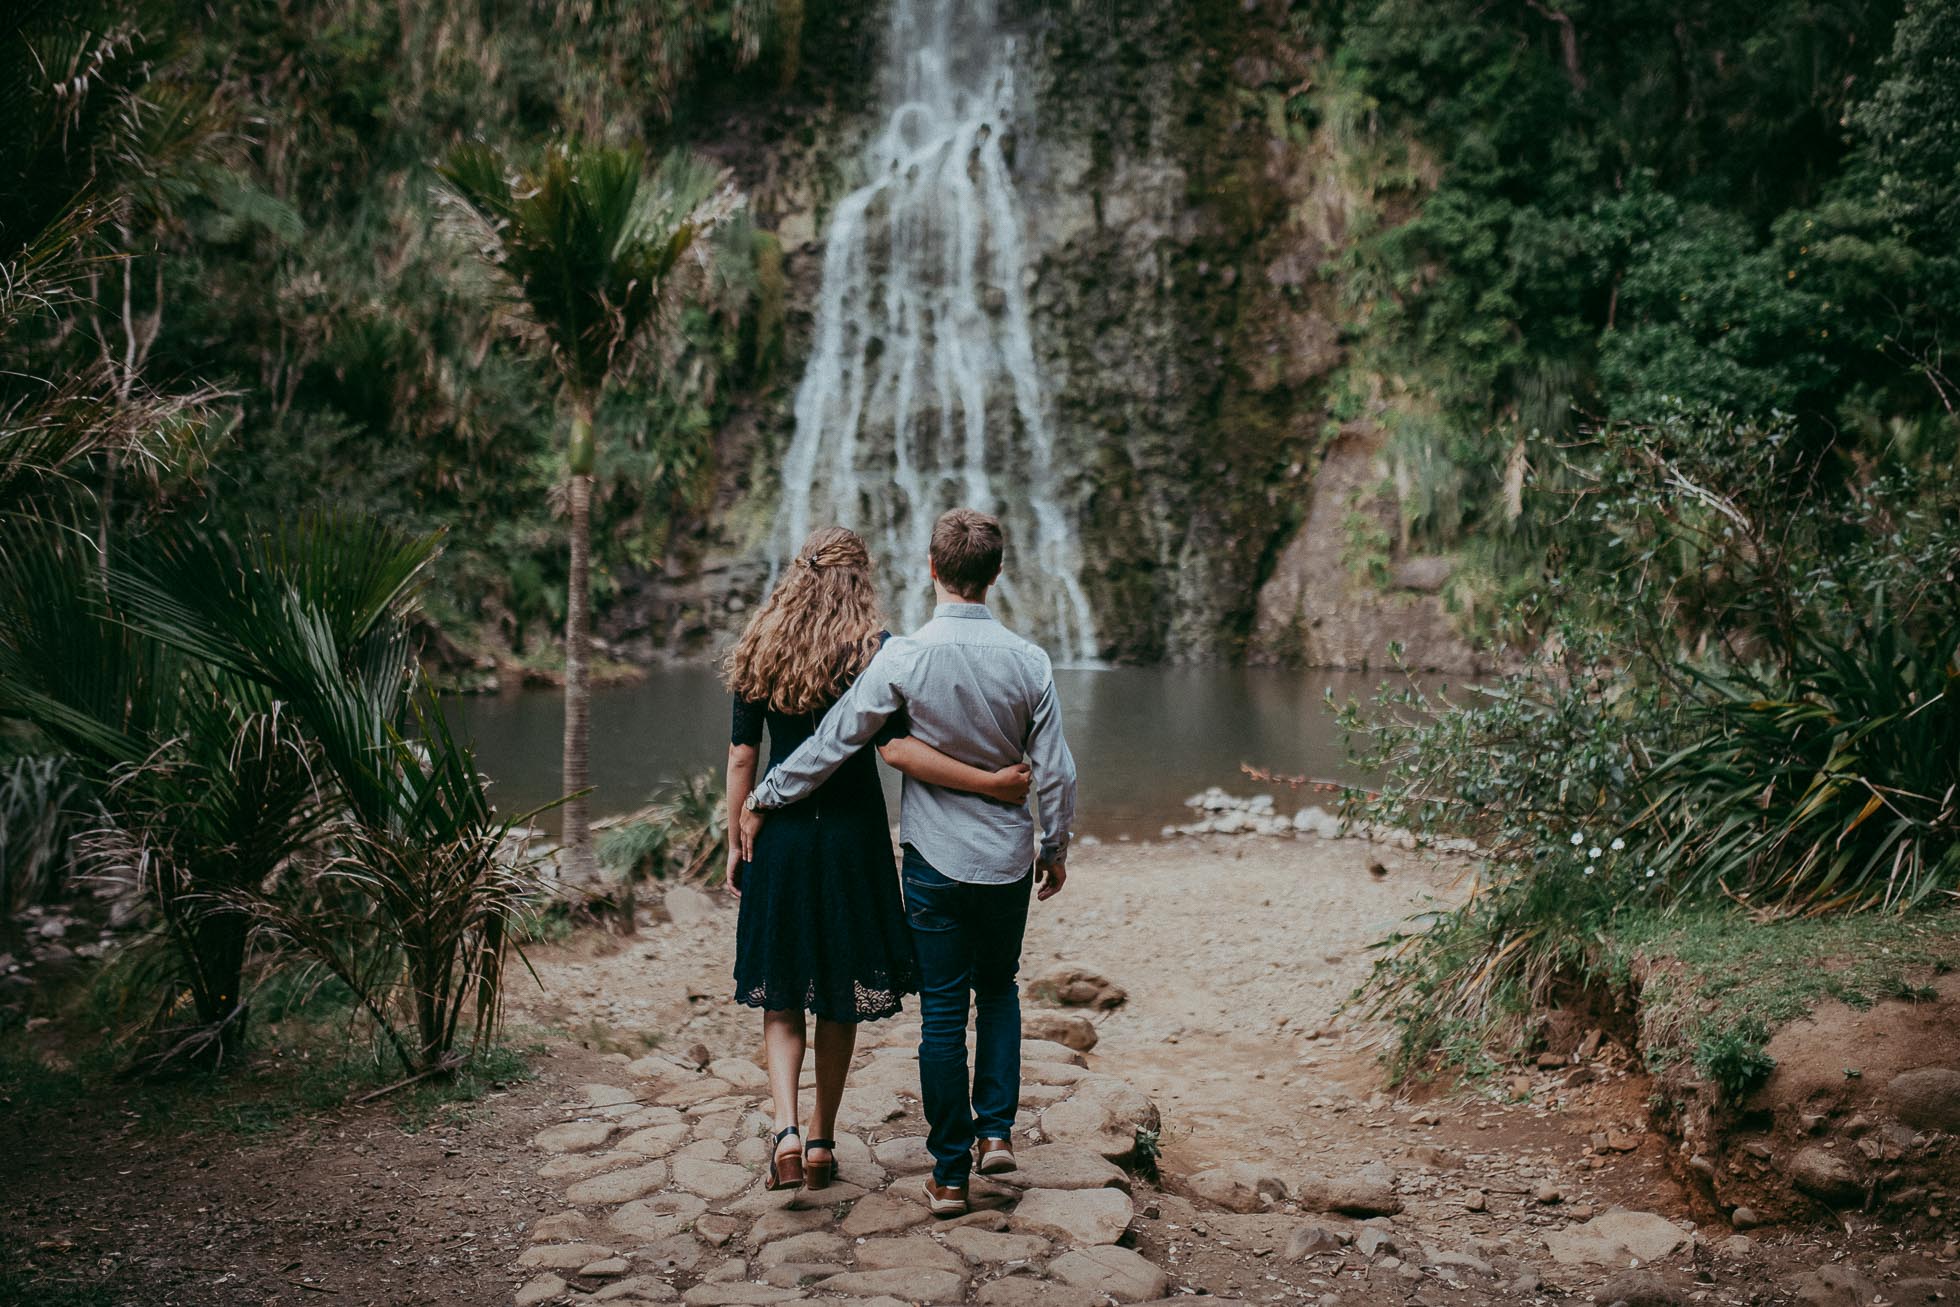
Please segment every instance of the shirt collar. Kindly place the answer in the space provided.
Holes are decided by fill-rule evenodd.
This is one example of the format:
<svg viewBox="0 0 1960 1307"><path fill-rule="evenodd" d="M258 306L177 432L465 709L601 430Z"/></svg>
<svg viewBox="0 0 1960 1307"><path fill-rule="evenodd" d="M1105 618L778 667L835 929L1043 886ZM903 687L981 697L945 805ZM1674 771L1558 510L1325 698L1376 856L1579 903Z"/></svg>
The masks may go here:
<svg viewBox="0 0 1960 1307"><path fill-rule="evenodd" d="M934 613L934 618L952 618L990 620L992 616L987 606L983 603L955 602L937 603Z"/></svg>

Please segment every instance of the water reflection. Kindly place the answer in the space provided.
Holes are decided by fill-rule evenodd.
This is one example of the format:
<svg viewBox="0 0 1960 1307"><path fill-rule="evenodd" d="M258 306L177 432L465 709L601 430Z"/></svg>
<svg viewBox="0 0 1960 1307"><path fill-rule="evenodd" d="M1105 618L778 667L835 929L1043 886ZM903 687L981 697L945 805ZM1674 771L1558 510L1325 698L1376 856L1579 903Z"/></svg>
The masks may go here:
<svg viewBox="0 0 1960 1307"><path fill-rule="evenodd" d="M1109 838L1149 836L1182 817L1182 800L1210 784L1248 793L1257 787L1238 770L1244 761L1280 772L1351 781L1366 780L1346 760L1324 695L1369 697L1384 678L1380 674L1266 669L1166 668L1061 669L1056 673L1067 730L1081 776L1079 832ZM703 666L656 669L640 682L593 691L592 768L595 814L635 807L662 779L723 764L729 719L729 703L712 670ZM534 691L451 702L462 733L473 741L501 808L516 811L548 801L558 794L562 723L560 697L552 690Z"/></svg>

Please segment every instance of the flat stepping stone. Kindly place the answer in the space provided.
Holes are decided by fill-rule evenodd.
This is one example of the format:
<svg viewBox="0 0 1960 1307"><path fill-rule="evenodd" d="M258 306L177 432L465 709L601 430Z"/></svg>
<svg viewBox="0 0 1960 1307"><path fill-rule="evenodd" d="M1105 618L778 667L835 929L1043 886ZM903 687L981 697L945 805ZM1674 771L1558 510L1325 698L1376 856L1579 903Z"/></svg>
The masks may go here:
<svg viewBox="0 0 1960 1307"><path fill-rule="evenodd" d="M676 1150L675 1157L696 1158L714 1161L721 1161L727 1156L727 1146L721 1138L700 1138Z"/></svg>
<svg viewBox="0 0 1960 1307"><path fill-rule="evenodd" d="M682 1293L682 1300L691 1307L734 1307L745 1304L771 1304L805 1299L806 1295L799 1290L742 1282L732 1283L702 1283Z"/></svg>
<svg viewBox="0 0 1960 1307"><path fill-rule="evenodd" d="M764 1283L777 1287L796 1289L807 1289L839 1274L843 1268L834 1263L808 1263L786 1262L768 1269L761 1277Z"/></svg>
<svg viewBox="0 0 1960 1307"><path fill-rule="evenodd" d="M1046 1255L1050 1246L1047 1239L1032 1235L998 1233L970 1227L950 1229L943 1236L944 1244L972 1262L984 1264L1015 1262L1030 1262Z"/></svg>
<svg viewBox="0 0 1960 1307"><path fill-rule="evenodd" d="M1023 1275L1015 1275L981 1285L975 1298L979 1307L1102 1307L1101 1301L1092 1293Z"/></svg>
<svg viewBox="0 0 1960 1307"><path fill-rule="evenodd" d="M727 1085L719 1085L723 1095L710 1099L697 1101L683 1108L684 1113L697 1121L724 1113L742 1113L754 1107L756 1100L747 1096L730 1096L726 1094Z"/></svg>
<svg viewBox="0 0 1960 1307"><path fill-rule="evenodd" d="M751 1135L740 1140L732 1150L732 1158L740 1164L760 1168L765 1165L772 1150L769 1141L763 1138Z"/></svg>
<svg viewBox="0 0 1960 1307"><path fill-rule="evenodd" d="M670 1277L694 1270L702 1261L705 1252L692 1234L683 1232L663 1236L649 1243L640 1243L633 1252L634 1259L643 1269ZM708 1217L696 1217L693 1224L698 1228L699 1222Z"/></svg>
<svg viewBox="0 0 1960 1307"><path fill-rule="evenodd" d="M687 1119L679 1109L666 1106L653 1105L636 1107L634 1111L616 1119L621 1129L633 1130L664 1125L683 1125Z"/></svg>
<svg viewBox="0 0 1960 1307"><path fill-rule="evenodd" d="M932 1169L935 1161L928 1149L926 1139L921 1136L903 1136L879 1143L872 1151L876 1162L886 1170L901 1175L921 1174Z"/></svg>
<svg viewBox="0 0 1960 1307"><path fill-rule="evenodd" d="M1015 1151L1019 1169L991 1177L1003 1183L1031 1188L1070 1189L1112 1188L1128 1193L1132 1187L1131 1177L1119 1167L1091 1149L1068 1144L1044 1144Z"/></svg>
<svg viewBox="0 0 1960 1307"><path fill-rule="evenodd" d="M626 1203L612 1214L607 1223L608 1230L620 1238L649 1242L682 1232L685 1227L706 1211L706 1203L695 1195L680 1193L664 1193Z"/></svg>
<svg viewBox="0 0 1960 1307"><path fill-rule="evenodd" d="M679 1149L689 1137L690 1131L685 1122L650 1126L636 1130L620 1139L616 1146L617 1151L634 1153L646 1157L664 1157Z"/></svg>
<svg viewBox="0 0 1960 1307"><path fill-rule="evenodd" d="M614 1256L597 1260L581 1268L578 1275L583 1278L612 1278L625 1275L632 1269L632 1264L625 1258Z"/></svg>
<svg viewBox="0 0 1960 1307"><path fill-rule="evenodd" d="M573 1153L589 1151L603 1146L618 1128L615 1123L606 1121L575 1121L547 1127L532 1137L532 1145L542 1150L554 1153Z"/></svg>
<svg viewBox="0 0 1960 1307"><path fill-rule="evenodd" d="M909 1302L924 1303L941 1303L960 1300L964 1296L965 1274L930 1268L898 1268L844 1273L824 1280L820 1286L824 1292L866 1296L887 1294Z"/></svg>
<svg viewBox="0 0 1960 1307"><path fill-rule="evenodd" d="M518 1290L515 1299L516 1307L538 1307L569 1292L569 1284L556 1274L545 1274L528 1282Z"/></svg>
<svg viewBox="0 0 1960 1307"><path fill-rule="evenodd" d="M598 1290L591 1296L594 1301L630 1303L639 1302L672 1302L679 1298L679 1292L670 1284L653 1276L639 1275L616 1281Z"/></svg>
<svg viewBox="0 0 1960 1307"><path fill-rule="evenodd" d="M741 1230L744 1224L733 1216L719 1214L707 1214L700 1217L694 1222L693 1229L695 1236L711 1247L725 1247Z"/></svg>
<svg viewBox="0 0 1960 1307"><path fill-rule="evenodd" d="M519 1269L575 1270L587 1264L613 1255L613 1249L602 1245L579 1243L575 1244L539 1244L526 1249L520 1256L516 1264Z"/></svg>
<svg viewBox="0 0 1960 1307"><path fill-rule="evenodd" d="M577 1242L585 1236L590 1228L590 1220L579 1212L562 1212L541 1219L535 1223L529 1235L530 1242L567 1241Z"/></svg>
<svg viewBox="0 0 1960 1307"><path fill-rule="evenodd" d="M707 1160L696 1157L676 1157L672 1167L673 1181L678 1186L705 1198L718 1199L730 1197L748 1188L755 1178L746 1168L724 1162Z"/></svg>
<svg viewBox="0 0 1960 1307"><path fill-rule="evenodd" d="M837 1114L837 1124L844 1129L854 1131L872 1129L905 1115L906 1110L897 1093L889 1089L855 1086L845 1089Z"/></svg>
<svg viewBox="0 0 1960 1307"><path fill-rule="evenodd" d="M1065 1062L1039 1061L1024 1061L1022 1067L1022 1082L1055 1085L1072 1085L1091 1074L1079 1066Z"/></svg>
<svg viewBox="0 0 1960 1307"><path fill-rule="evenodd" d="M910 1228L931 1218L923 1200L910 1202L888 1193L870 1194L859 1202L839 1226L845 1234L855 1238L893 1233Z"/></svg>
<svg viewBox="0 0 1960 1307"><path fill-rule="evenodd" d="M776 1240L762 1247L756 1258L758 1266L765 1270L785 1263L842 1262L849 1256L851 1243L834 1232L820 1231L805 1232Z"/></svg>
<svg viewBox="0 0 1960 1307"><path fill-rule="evenodd" d="M574 1183L564 1194L568 1201L580 1206L621 1204L644 1197L662 1188L667 1183L668 1169L666 1163L655 1161L625 1169L613 1171Z"/></svg>
<svg viewBox="0 0 1960 1307"><path fill-rule="evenodd" d="M1029 1189L1010 1218L1011 1231L1049 1237L1072 1249L1116 1243L1126 1231L1134 1211L1129 1197L1114 1189L1072 1190Z"/></svg>
<svg viewBox="0 0 1960 1307"><path fill-rule="evenodd" d="M657 1086L652 1096L654 1104L685 1109L691 1106L725 1098L728 1093L728 1086L722 1082L704 1077L699 1079L677 1083L666 1083Z"/></svg>
<svg viewBox="0 0 1960 1307"><path fill-rule="evenodd" d="M757 1219L749 1232L748 1241L751 1247L765 1246L772 1241L822 1228L831 1224L834 1218L832 1210L825 1208L798 1210L780 1208L768 1212Z"/></svg>
<svg viewBox="0 0 1960 1307"><path fill-rule="evenodd" d="M625 1105L638 1105L639 1095L634 1091L624 1087L595 1083L590 1083L579 1087L586 1105L593 1108L601 1108Z"/></svg>
<svg viewBox="0 0 1960 1307"><path fill-rule="evenodd" d="M1071 1087L1063 1085L1030 1083L1024 1083L1021 1088L1019 1102L1021 1107L1036 1111L1060 1101L1068 1096Z"/></svg>
<svg viewBox="0 0 1960 1307"><path fill-rule="evenodd" d="M646 1160L641 1155L613 1150L603 1152L575 1154L560 1154L549 1159L539 1167L537 1173L542 1179L558 1182L580 1180L620 1166L640 1163Z"/></svg>
<svg viewBox="0 0 1960 1307"><path fill-rule="evenodd" d="M1023 1039L1021 1043L1022 1062L1036 1062L1066 1064L1082 1068L1087 1068L1087 1060L1081 1052L1062 1043L1039 1039Z"/></svg>
<svg viewBox="0 0 1960 1307"><path fill-rule="evenodd" d="M1048 1268L1050 1275L1062 1282L1121 1303L1138 1303L1162 1299L1168 1286L1168 1278L1163 1270L1132 1250L1114 1246L1101 1246L1066 1253L1054 1260Z"/></svg>
<svg viewBox="0 0 1960 1307"><path fill-rule="evenodd" d="M709 1074L738 1090L767 1088L767 1074L763 1068L748 1060L735 1058L724 1058L713 1061L707 1069Z"/></svg>
<svg viewBox="0 0 1960 1307"><path fill-rule="evenodd" d="M858 1201L871 1191L865 1186L839 1179L821 1190L799 1189L793 1193L788 1204L792 1209L825 1207L832 1208L842 1203Z"/></svg>
<svg viewBox="0 0 1960 1307"><path fill-rule="evenodd" d="M967 1263L955 1252L923 1234L904 1238L878 1238L866 1240L856 1247L856 1261L860 1270L919 1269L933 1269L947 1271L964 1276Z"/></svg>

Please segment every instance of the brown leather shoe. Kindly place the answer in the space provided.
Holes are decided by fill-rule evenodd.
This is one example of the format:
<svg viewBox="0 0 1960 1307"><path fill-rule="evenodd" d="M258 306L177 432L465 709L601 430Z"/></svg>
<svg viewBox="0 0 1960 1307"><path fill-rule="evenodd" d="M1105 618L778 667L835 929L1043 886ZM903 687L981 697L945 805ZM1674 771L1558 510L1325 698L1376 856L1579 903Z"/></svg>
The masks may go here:
<svg viewBox="0 0 1960 1307"><path fill-rule="evenodd" d="M1011 1172L1018 1168L1009 1140L994 1138L980 1138L975 1145L975 1167L982 1174L990 1175Z"/></svg>
<svg viewBox="0 0 1960 1307"><path fill-rule="evenodd" d="M964 1214L968 1209L968 1189L966 1185L954 1186L942 1186L929 1176L925 1182L925 1192L930 1212L936 1217L952 1217Z"/></svg>

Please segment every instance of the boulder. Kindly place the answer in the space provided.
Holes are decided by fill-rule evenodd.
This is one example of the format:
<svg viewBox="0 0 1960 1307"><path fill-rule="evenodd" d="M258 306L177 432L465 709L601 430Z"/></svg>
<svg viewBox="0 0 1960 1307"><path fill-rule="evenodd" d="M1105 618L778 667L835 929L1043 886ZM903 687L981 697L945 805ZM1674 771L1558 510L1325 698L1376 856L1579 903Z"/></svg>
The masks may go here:
<svg viewBox="0 0 1960 1307"><path fill-rule="evenodd" d="M1080 966L1061 966L1029 982L1025 990L1033 1001L1048 1005L1066 1007L1086 1007L1104 1010L1114 1009L1127 1001L1127 991L1105 976Z"/></svg>
<svg viewBox="0 0 1960 1307"><path fill-rule="evenodd" d="M1133 1213L1130 1198L1118 1191L1107 1188L1084 1190L1028 1190L1011 1216L1010 1227L1013 1231L1053 1238L1071 1249L1116 1243L1126 1231Z"/></svg>
<svg viewBox="0 0 1960 1307"><path fill-rule="evenodd" d="M1554 1260L1564 1265L1624 1268L1632 1261L1647 1263L1667 1256L1689 1241L1689 1232L1658 1215L1615 1208L1581 1224L1548 1234L1546 1241Z"/></svg>
<svg viewBox="0 0 1960 1307"><path fill-rule="evenodd" d="M1025 1040L1044 1041L1064 1046L1077 1052L1091 1051L1099 1040L1099 1033L1091 1019L1078 1013L1027 1011L1022 1018L1023 1036Z"/></svg>
<svg viewBox="0 0 1960 1307"><path fill-rule="evenodd" d="M1960 1070L1946 1067L1926 1067L1905 1072L1894 1077L1885 1088L1885 1102L1900 1121L1923 1130L1937 1130L1952 1134L1960 1134Z"/></svg>
<svg viewBox="0 0 1960 1307"><path fill-rule="evenodd" d="M1232 1212L1251 1213L1262 1210L1268 1203L1284 1199L1287 1195L1286 1184L1277 1174L1249 1162L1236 1162L1196 1173L1188 1178L1187 1185L1196 1197Z"/></svg>
<svg viewBox="0 0 1960 1307"><path fill-rule="evenodd" d="M1383 1162L1372 1162L1353 1172L1336 1175L1302 1173L1293 1187L1292 1196L1305 1211L1333 1212L1362 1217L1392 1215L1401 1211L1402 1205L1395 1192L1393 1174Z"/></svg>
<svg viewBox="0 0 1960 1307"><path fill-rule="evenodd" d="M1823 1203L1834 1206L1856 1202L1862 1199L1865 1187L1861 1169L1852 1159L1837 1152L1817 1147L1807 1147L1798 1151L1788 1164L1787 1173L1791 1182L1796 1188Z"/></svg>
<svg viewBox="0 0 1960 1307"><path fill-rule="evenodd" d="M1163 1270L1132 1250L1114 1246L1101 1246L1064 1253L1049 1265L1049 1275L1063 1283L1121 1303L1137 1303L1161 1298L1167 1290L1168 1280Z"/></svg>

